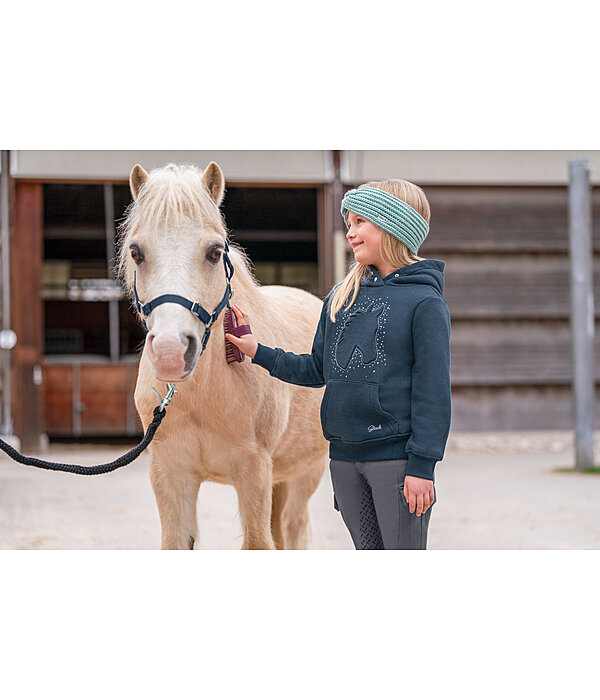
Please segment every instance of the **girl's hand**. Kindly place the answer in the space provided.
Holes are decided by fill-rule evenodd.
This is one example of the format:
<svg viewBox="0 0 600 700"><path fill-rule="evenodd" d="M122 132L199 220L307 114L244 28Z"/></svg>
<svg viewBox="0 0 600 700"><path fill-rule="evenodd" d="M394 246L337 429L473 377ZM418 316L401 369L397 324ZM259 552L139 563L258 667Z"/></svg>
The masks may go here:
<svg viewBox="0 0 600 700"><path fill-rule="evenodd" d="M434 489L432 480L406 475L404 485L404 495L409 505L409 512L414 514L416 508L416 515L421 516L430 507L434 500Z"/></svg>
<svg viewBox="0 0 600 700"><path fill-rule="evenodd" d="M257 342L252 334L245 334L238 338L230 333L226 333L225 336L230 342L236 346L245 354L252 358L255 356L258 346ZM235 314L238 326L245 325L250 325L248 316L234 303L231 308Z"/></svg>

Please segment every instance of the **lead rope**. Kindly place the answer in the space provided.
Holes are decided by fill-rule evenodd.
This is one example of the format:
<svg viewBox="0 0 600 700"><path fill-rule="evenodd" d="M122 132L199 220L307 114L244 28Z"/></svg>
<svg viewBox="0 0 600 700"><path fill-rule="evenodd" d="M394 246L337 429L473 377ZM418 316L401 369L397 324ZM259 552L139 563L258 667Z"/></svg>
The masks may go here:
<svg viewBox="0 0 600 700"><path fill-rule="evenodd" d="M175 385L167 384L169 390L160 405L155 407L153 412L154 418L149 425L143 438L137 446L112 462L95 466L73 465L51 462L23 455L0 438L0 449L17 462L28 466L32 466L44 469L91 476L105 474L127 465L136 459L146 448L152 440L166 413L166 408L170 403L173 396L176 392Z"/></svg>

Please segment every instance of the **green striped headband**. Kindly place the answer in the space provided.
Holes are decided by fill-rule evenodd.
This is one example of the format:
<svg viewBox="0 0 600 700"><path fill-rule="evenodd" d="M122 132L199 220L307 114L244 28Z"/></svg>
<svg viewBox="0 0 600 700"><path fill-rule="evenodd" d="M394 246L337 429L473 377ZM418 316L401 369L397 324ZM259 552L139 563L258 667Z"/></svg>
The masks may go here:
<svg viewBox="0 0 600 700"><path fill-rule="evenodd" d="M416 255L420 246L427 236L429 229L429 224L415 209L402 200L378 188L366 186L348 191L343 198L341 206L341 213L347 226L347 212L351 211L362 216L402 241Z"/></svg>

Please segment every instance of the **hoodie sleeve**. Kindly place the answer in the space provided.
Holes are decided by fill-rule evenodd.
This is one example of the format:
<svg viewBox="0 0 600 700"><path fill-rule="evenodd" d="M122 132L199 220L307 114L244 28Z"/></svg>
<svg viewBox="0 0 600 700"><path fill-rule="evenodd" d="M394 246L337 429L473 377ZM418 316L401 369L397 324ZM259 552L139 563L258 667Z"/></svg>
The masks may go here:
<svg viewBox="0 0 600 700"><path fill-rule="evenodd" d="M323 374L323 361L324 333L328 296L324 301L318 326L313 341L311 353L298 354L287 352L280 348L271 348L259 343L258 348L252 362L259 365L268 370L271 375L285 382L304 386L317 388L325 385Z"/></svg>
<svg viewBox="0 0 600 700"><path fill-rule="evenodd" d="M450 355L450 339L451 327L449 310L445 298L436 296L427 298L416 307L413 317L412 330L414 361L412 372L411 405L411 434L406 445L408 460L406 474L432 480L436 463L442 460L450 428L451 412Z"/></svg>

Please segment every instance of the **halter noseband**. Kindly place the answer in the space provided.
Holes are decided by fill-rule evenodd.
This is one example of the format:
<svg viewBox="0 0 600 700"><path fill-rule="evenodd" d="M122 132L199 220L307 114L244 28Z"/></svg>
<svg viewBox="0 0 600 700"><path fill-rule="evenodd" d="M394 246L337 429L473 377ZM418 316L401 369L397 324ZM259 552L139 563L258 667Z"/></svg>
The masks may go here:
<svg viewBox="0 0 600 700"><path fill-rule="evenodd" d="M136 282L136 271L134 271L134 288L135 302L142 319L144 329L148 332L148 328L145 319L155 308L164 303L176 303L187 309L195 316L201 320L205 327L200 354L204 351L209 338L212 326L225 306L229 307L229 302L234 293L231 289L230 282L235 270L228 256L229 248L229 239L226 237L223 258L227 285L223 298L212 313L208 313L199 302L194 302L182 296L173 294L166 294L158 296L146 304L142 304L138 296Z"/></svg>

